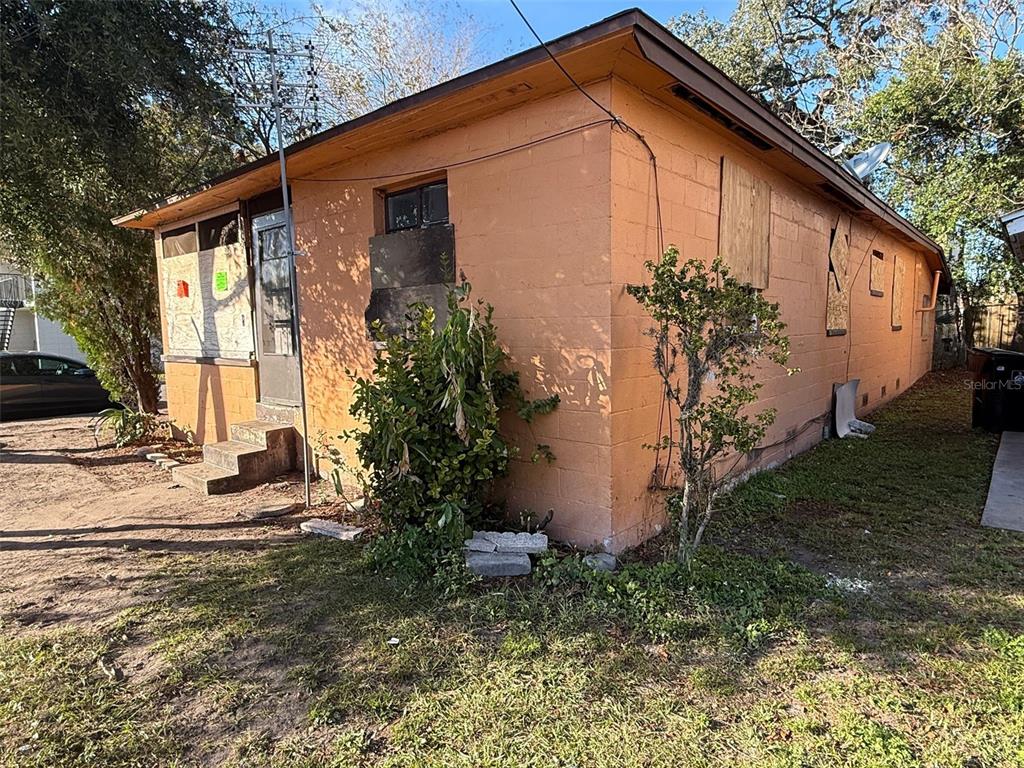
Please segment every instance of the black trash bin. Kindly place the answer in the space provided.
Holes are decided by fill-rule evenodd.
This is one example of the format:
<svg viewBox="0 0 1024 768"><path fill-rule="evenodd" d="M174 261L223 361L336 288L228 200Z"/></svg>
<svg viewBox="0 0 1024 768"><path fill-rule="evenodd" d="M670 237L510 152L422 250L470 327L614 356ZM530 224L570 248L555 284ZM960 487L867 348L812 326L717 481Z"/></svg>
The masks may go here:
<svg viewBox="0 0 1024 768"><path fill-rule="evenodd" d="M968 368L972 375L972 425L996 432L1007 431L1024 431L1024 353L992 348L979 348L968 351Z"/></svg>

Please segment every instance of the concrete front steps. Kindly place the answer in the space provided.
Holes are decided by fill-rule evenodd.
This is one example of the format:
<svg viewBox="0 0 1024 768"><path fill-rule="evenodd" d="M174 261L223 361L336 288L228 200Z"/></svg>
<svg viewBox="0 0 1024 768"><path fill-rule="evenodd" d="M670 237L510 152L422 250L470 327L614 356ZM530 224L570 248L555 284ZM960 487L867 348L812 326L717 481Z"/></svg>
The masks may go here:
<svg viewBox="0 0 1024 768"><path fill-rule="evenodd" d="M229 493L255 486L295 467L295 433L292 426L269 421L256 420L230 425L230 440L203 445L203 463L179 466L172 469L172 477L175 482L208 495Z"/></svg>

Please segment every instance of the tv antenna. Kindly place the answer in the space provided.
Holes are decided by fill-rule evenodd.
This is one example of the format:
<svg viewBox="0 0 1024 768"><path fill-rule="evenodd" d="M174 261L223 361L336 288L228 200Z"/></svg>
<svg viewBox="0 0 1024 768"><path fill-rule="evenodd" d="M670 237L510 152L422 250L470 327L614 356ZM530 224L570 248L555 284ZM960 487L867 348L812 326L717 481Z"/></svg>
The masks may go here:
<svg viewBox="0 0 1024 768"><path fill-rule="evenodd" d="M311 507L311 476L308 423L302 343L300 328L300 302L296 264L297 250L287 177L286 136L290 135L286 120L309 112L313 115L309 127L315 131L318 127L318 70L315 44L312 39L281 31L279 25L252 33L243 33L238 44L229 36L228 45L233 62L230 77L236 107L260 110L272 117L277 149L288 253L287 259L291 285L292 315L292 329L299 374L299 392L302 432L305 506Z"/></svg>

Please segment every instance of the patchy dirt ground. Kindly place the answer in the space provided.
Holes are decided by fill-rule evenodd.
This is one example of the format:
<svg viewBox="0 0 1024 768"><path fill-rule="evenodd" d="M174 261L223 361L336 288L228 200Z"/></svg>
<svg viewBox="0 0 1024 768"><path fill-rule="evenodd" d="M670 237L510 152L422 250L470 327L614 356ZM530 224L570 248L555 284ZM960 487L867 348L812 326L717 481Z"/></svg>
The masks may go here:
<svg viewBox="0 0 1024 768"><path fill-rule="evenodd" d="M301 477L296 474L239 494L208 497L172 484L170 473L138 457L134 449L95 444L87 416L0 423L0 617L4 622L40 630L68 623L88 624L108 618L129 605L150 596L150 590L139 590L139 581L158 566L161 559L184 553L269 547L298 537L298 523L314 514L295 514L269 521L250 521L239 512L270 500L302 500Z"/></svg>
<svg viewBox="0 0 1024 768"><path fill-rule="evenodd" d="M416 583L371 566L363 543L296 537L298 515L265 524L250 523L237 512L272 496L299 497L300 484L211 499L168 487L169 477L126 451L94 447L84 418L0 425L0 623L0 766L32 768L171 768L369 768L373 766L663 768L681 766L871 768L1024 766L1024 543L1019 534L978 527L997 439L969 428L970 398L959 373L932 375L871 417L878 429L869 441L832 441L737 488L726 500L691 574L636 564L621 574L590 578L574 557L540 564L534 578L475 585L449 568ZM345 519L336 503L315 508L318 516Z"/></svg>

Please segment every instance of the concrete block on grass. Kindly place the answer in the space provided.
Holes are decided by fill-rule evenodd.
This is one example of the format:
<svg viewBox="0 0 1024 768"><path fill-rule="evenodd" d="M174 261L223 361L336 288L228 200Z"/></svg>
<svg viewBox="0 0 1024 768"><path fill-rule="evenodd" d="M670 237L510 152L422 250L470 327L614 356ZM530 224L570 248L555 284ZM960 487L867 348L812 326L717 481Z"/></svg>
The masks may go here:
<svg viewBox="0 0 1024 768"><path fill-rule="evenodd" d="M548 536L542 533L510 532L496 532L484 531L482 532L474 532L474 539L482 539L493 543L498 553L540 554L548 550Z"/></svg>
<svg viewBox="0 0 1024 768"><path fill-rule="evenodd" d="M268 519L287 515L302 508L302 504L288 500L282 500L260 504L253 507L243 509L238 514L242 517L252 520L257 520Z"/></svg>
<svg viewBox="0 0 1024 768"><path fill-rule="evenodd" d="M528 554L522 553L481 552L474 551L467 551L465 555L467 568L473 573L481 577L490 578L528 575L531 571L531 562Z"/></svg>
<svg viewBox="0 0 1024 768"><path fill-rule="evenodd" d="M583 558L583 563L595 571L605 571L610 572L615 571L618 565L617 560L613 555L606 553L595 553L587 555Z"/></svg>
<svg viewBox="0 0 1024 768"><path fill-rule="evenodd" d="M364 530L363 528L341 524L336 522L320 519L311 519L301 523L300 528L302 531L319 535L335 538L340 540L351 541L358 539L362 534Z"/></svg>

